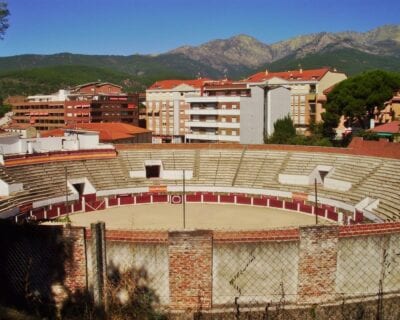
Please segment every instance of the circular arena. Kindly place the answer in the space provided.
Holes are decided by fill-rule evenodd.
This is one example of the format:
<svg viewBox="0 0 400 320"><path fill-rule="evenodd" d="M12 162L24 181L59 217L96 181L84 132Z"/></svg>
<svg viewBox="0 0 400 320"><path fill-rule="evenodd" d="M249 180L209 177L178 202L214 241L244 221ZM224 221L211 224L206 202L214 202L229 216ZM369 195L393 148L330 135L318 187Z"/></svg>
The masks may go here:
<svg viewBox="0 0 400 320"><path fill-rule="evenodd" d="M359 223L365 221L375 222L394 221L400 217L398 159L370 156L368 150L308 147L298 147L219 145L179 145L169 146L121 145L116 150L100 150L88 152L71 152L40 155L7 157L0 171L2 181L9 185L10 195L0 198L0 216L5 217L14 217L17 221L28 217L35 220L52 219L71 213L97 211L125 205L170 203L174 202L242 205L240 210L248 214L249 206L288 210L289 214L297 212L305 224L313 224L314 220L309 216L317 216L322 221L338 222L342 224ZM146 210L151 215L152 208L147 205ZM271 225L284 226L286 222ZM190 215L191 206L186 211ZM272 210L265 210L266 215ZM262 228L269 227L263 223Z"/></svg>
<svg viewBox="0 0 400 320"><path fill-rule="evenodd" d="M6 157L0 169L0 178L12 192L0 199L0 216L17 222L34 221L40 224L49 220L68 221L72 225L59 231L63 239L73 246L73 263L66 264L66 285L70 291L95 286L97 265L101 261L107 264L102 268L113 268L125 275L126 270L135 270L146 277L142 282L155 293L155 303L175 312L183 312L188 309L198 312L240 310L269 312L268 308L282 309L282 303L301 309L287 319L301 319L305 313L315 312L323 319L335 318L346 311L350 318L362 309L365 315L376 315L377 301L384 301L393 315L400 315L398 299L400 295L400 262L398 258L400 245L400 151L396 144L387 145L380 142L356 142L347 149L291 146L252 146L213 144L167 145L120 145L113 149L78 151ZM103 250L95 250L100 238L107 256L97 256ZM103 235L95 225L98 220L106 223ZM52 226L38 226L44 230Z"/></svg>

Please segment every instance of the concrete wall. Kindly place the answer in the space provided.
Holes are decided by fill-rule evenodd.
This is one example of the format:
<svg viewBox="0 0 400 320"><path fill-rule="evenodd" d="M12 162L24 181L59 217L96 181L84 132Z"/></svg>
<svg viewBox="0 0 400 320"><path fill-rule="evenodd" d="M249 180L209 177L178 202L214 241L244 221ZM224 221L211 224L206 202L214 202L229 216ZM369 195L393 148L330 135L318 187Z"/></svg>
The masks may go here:
<svg viewBox="0 0 400 320"><path fill-rule="evenodd" d="M266 111L264 116L265 121L264 128L264 134L272 135L274 131L274 123L279 119L281 119L290 114L291 104L290 98L291 94L291 90L284 87L278 87L276 88L272 88L267 91L266 104Z"/></svg>
<svg viewBox="0 0 400 320"><path fill-rule="evenodd" d="M240 144L264 144L264 107L265 93L263 88L257 86L251 87L251 97L240 97Z"/></svg>
<svg viewBox="0 0 400 320"><path fill-rule="evenodd" d="M381 280L383 292L400 292L400 223L388 223L350 226L315 226L290 229L257 231L176 231L172 232L138 231L107 231L107 250L109 271L114 268L120 272L133 268L140 271L150 289L154 290L162 303L169 306L171 311L186 312L190 310L209 310L227 306L252 304L264 306L268 303L303 304L319 304L329 302L335 303L347 299L377 295L380 289L379 284Z"/></svg>
<svg viewBox="0 0 400 320"><path fill-rule="evenodd" d="M343 73L328 71L325 75L319 82L317 86L317 93L321 94L326 89L334 85L335 84L347 79L347 76Z"/></svg>
<svg viewBox="0 0 400 320"><path fill-rule="evenodd" d="M296 299L298 280L298 259L299 255L297 242L266 242L262 243L251 243L217 244L213 246L213 305L228 304L233 304L235 297L239 297L238 303L256 303L265 304L269 302L279 302L282 297L282 292L286 293L286 301L295 301Z"/></svg>
<svg viewBox="0 0 400 320"><path fill-rule="evenodd" d="M13 193L18 192L23 190L23 184L21 183L15 183L9 184L1 179L0 180L0 196L8 196Z"/></svg>
<svg viewBox="0 0 400 320"><path fill-rule="evenodd" d="M120 273L132 272L138 276L141 280L141 285L145 286L155 293L156 296L162 305L168 305L170 301L168 269L168 247L163 244L130 243L114 241L107 241L107 256L108 272L117 271Z"/></svg>
<svg viewBox="0 0 400 320"><path fill-rule="evenodd" d="M19 142L20 140L18 134L14 134L16 135L5 135L0 137L0 153L4 155L8 154L19 153L21 152L21 146Z"/></svg>

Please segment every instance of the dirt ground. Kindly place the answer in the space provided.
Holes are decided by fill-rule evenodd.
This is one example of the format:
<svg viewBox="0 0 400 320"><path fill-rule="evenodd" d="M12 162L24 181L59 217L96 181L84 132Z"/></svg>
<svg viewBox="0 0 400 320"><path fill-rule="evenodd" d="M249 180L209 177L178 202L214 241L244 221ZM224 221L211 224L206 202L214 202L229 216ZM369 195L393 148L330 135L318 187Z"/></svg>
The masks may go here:
<svg viewBox="0 0 400 320"><path fill-rule="evenodd" d="M243 205L187 203L185 213L186 229L241 230L257 230L280 227L310 225L315 224L315 217L311 215L285 210L262 207L255 207ZM183 229L183 206L174 204L142 204L144 205L125 206L117 207L104 210L70 215L72 225L89 227L92 222L103 221L106 223L107 228L114 229L141 229L164 230L176 230ZM319 223L330 223L323 219L319 218Z"/></svg>

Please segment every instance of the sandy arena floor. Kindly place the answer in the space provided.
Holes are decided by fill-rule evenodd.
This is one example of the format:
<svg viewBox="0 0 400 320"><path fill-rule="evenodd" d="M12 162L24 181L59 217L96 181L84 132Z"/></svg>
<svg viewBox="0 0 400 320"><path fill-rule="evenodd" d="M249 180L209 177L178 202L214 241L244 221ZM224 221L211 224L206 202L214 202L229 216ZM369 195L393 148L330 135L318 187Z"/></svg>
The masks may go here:
<svg viewBox="0 0 400 320"><path fill-rule="evenodd" d="M216 204L198 204L191 203L186 205L186 229L215 229L242 230L252 230L281 227L293 226L310 225L315 224L315 217L310 215L277 209L261 207L254 207L242 205ZM104 221L107 228L114 229L141 229L164 230L172 230L183 229L183 205L163 204L147 205L124 206L86 213L74 214L70 216L73 226L82 226L89 227L91 222ZM323 219L319 218L319 223L330 223Z"/></svg>

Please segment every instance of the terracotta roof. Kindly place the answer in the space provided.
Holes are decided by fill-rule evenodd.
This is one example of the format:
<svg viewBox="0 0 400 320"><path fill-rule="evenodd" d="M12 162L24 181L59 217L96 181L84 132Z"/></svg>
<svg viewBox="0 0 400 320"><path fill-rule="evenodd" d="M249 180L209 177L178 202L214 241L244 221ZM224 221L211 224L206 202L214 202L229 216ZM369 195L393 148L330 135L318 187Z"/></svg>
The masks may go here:
<svg viewBox="0 0 400 320"><path fill-rule="evenodd" d="M371 129L371 131L376 132L385 133L389 133L393 134L400 133L400 121L392 121L392 122L381 125Z"/></svg>
<svg viewBox="0 0 400 320"><path fill-rule="evenodd" d="M260 72L253 75L244 80L244 82L261 82L276 77L281 78L285 80L299 80L304 81L315 80L319 80L331 69L327 68L320 68L322 69L298 70L289 71L281 72Z"/></svg>
<svg viewBox="0 0 400 320"><path fill-rule="evenodd" d="M91 82L79 85L76 86L71 89L76 90L83 88L83 87L92 86L101 87L99 86L108 85L106 84L111 85L120 88L122 88L123 87L109 82L104 82L94 81L96 82Z"/></svg>
<svg viewBox="0 0 400 320"><path fill-rule="evenodd" d="M205 78L198 78L200 79L184 80L179 80L175 79L158 81L148 88L149 90L160 89L164 90L167 89L172 89L180 85L185 84L191 86L195 88L201 88L207 81L211 81L211 79Z"/></svg>
<svg viewBox="0 0 400 320"><path fill-rule="evenodd" d="M64 136L64 129L78 129L99 132L101 142L102 141L112 141L131 138L138 134L152 132L149 130L124 123L81 123L83 124L71 125L63 129L58 129L47 131L42 133L42 137L57 136Z"/></svg>
<svg viewBox="0 0 400 320"><path fill-rule="evenodd" d="M21 129L23 130L28 128L33 127L30 123L12 123L4 127L4 129L17 129L21 130Z"/></svg>
<svg viewBox="0 0 400 320"><path fill-rule="evenodd" d="M248 86L244 83L234 83L230 81L228 82L219 82L207 84L204 87L205 90L210 90L229 89L233 89L231 90L240 89L246 89L247 87Z"/></svg>

